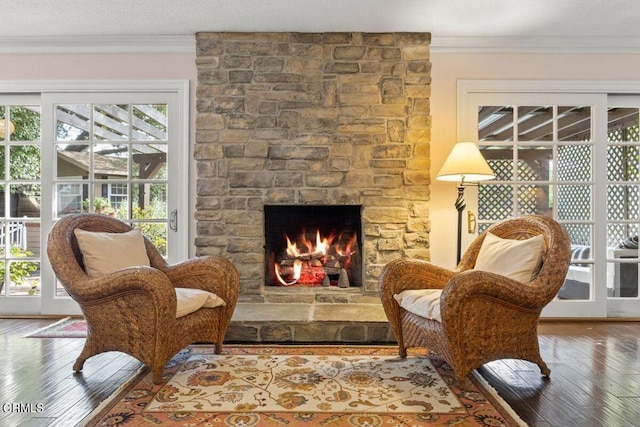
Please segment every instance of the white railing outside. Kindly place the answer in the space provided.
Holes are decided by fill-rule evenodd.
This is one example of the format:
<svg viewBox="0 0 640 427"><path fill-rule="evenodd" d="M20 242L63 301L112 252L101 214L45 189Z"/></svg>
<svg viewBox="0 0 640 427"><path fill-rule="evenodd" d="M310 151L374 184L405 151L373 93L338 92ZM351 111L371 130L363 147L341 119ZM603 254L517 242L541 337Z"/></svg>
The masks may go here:
<svg viewBox="0 0 640 427"><path fill-rule="evenodd" d="M26 227L25 223L21 222L10 222L8 225L8 236L6 233L5 227L0 229L0 247L5 247L5 243L9 243L10 247L14 246L18 246L23 250L27 250L27 240ZM7 241L7 236L8 238L8 242Z"/></svg>

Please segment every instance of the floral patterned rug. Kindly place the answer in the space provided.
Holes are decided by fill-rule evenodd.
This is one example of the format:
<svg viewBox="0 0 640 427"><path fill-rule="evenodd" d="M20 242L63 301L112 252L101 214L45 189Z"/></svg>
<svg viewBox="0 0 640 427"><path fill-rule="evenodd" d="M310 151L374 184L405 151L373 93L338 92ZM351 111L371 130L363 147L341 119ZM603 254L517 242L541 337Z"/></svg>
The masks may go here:
<svg viewBox="0 0 640 427"><path fill-rule="evenodd" d="M85 320L82 318L76 318L66 317L50 325L27 334L25 337L34 338L85 338L87 334L87 326Z"/></svg>
<svg viewBox="0 0 640 427"><path fill-rule="evenodd" d="M398 358L396 347L346 346L283 346L227 346L222 355L216 355L212 346L192 346L175 356L165 368L165 384L153 385L148 370L92 414L88 426L131 426L144 425L167 426L235 426L239 427L284 425L295 426L363 426L403 425L518 426L524 424L481 378L473 374L469 377L473 385L467 390L460 390L455 386L450 368L443 362L415 350L405 359Z"/></svg>

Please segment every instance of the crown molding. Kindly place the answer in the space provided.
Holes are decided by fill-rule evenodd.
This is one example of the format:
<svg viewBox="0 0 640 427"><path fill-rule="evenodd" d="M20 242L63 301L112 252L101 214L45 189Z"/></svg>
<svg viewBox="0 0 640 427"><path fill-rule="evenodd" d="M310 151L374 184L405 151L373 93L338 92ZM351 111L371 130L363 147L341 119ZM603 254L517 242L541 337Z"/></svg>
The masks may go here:
<svg viewBox="0 0 640 427"><path fill-rule="evenodd" d="M22 37L6 37L0 40L0 53L9 54L49 54L53 53L64 54L90 54L113 53L195 53L195 35L179 36L159 36L64 36L42 37L38 36Z"/></svg>
<svg viewBox="0 0 640 427"><path fill-rule="evenodd" d="M572 53L611 54L627 53L640 54L640 37L598 37L594 36L580 37L575 36L559 37L554 36L510 37L442 37L432 36L430 49L431 53L495 53L510 54L525 53L568 54Z"/></svg>
<svg viewBox="0 0 640 427"><path fill-rule="evenodd" d="M505 54L530 53L565 54L574 53L611 54L623 53L640 54L640 37L558 37L554 36L520 37L460 37L432 36L430 50L434 53L501 53ZM43 37L39 36L21 37L6 37L0 40L0 54L44 54L57 53L62 54L141 53L195 53L195 35L169 36L158 35L156 36L63 36Z"/></svg>

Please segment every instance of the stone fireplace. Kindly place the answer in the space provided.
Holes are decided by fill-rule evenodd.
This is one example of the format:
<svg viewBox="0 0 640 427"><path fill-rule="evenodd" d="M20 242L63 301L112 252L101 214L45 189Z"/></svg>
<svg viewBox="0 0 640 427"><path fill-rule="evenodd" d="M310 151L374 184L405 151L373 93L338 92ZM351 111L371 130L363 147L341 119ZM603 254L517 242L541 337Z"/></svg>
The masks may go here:
<svg viewBox="0 0 640 427"><path fill-rule="evenodd" d="M429 258L429 224L430 70L428 33L198 33L196 62L198 71L195 160L197 165L196 244L198 255L217 254L233 261L241 276L240 298L227 337L228 341L269 342L384 342L393 340L377 292L377 278L386 263L398 257ZM277 260L285 286L274 286L269 259L275 256L270 238L283 244L282 229L269 236L264 223L278 207L308 209L356 207L357 221L348 220L332 239L343 245L355 235L357 247L347 263L345 248L334 249L330 256L321 254L317 247ZM334 221L313 220L311 226L323 230L303 230L289 240L301 239L298 248L331 234ZM293 265L306 264L307 279L323 277L320 286L294 286ZM342 269L349 279L348 286L339 277ZM293 220L288 220L276 226L282 228ZM340 221L340 213L328 215ZM296 234L294 229L283 234Z"/></svg>

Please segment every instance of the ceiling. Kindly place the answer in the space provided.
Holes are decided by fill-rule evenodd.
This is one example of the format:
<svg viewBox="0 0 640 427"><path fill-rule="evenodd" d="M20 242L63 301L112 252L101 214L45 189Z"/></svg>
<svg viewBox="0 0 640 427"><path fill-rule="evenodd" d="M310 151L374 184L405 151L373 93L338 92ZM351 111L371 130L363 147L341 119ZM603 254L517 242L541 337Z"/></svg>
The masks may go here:
<svg viewBox="0 0 640 427"><path fill-rule="evenodd" d="M432 33L433 48L444 50L469 49L484 50L640 52L640 2L635 0L321 0L56 0L0 0L0 52L16 52L60 44L75 46L118 40L164 40L165 45L170 46L172 41L189 39L191 46L195 32L218 31L268 31L323 32L346 31L379 32L403 31Z"/></svg>

